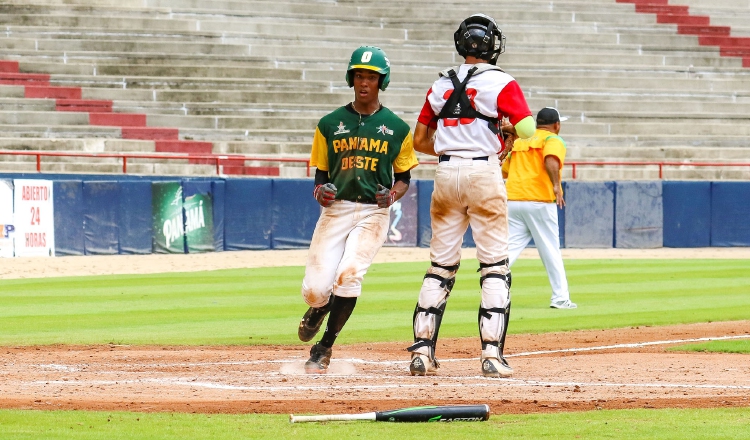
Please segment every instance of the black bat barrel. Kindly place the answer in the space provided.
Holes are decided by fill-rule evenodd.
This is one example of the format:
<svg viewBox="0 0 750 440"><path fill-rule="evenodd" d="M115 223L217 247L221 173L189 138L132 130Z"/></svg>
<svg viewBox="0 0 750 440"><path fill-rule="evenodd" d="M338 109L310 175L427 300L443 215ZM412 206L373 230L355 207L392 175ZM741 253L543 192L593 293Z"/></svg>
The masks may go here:
<svg viewBox="0 0 750 440"><path fill-rule="evenodd" d="M426 406L406 408L380 412L376 412L376 421L399 422L446 422L469 421L485 421L489 419L490 412L489 405L463 405L441 406Z"/></svg>

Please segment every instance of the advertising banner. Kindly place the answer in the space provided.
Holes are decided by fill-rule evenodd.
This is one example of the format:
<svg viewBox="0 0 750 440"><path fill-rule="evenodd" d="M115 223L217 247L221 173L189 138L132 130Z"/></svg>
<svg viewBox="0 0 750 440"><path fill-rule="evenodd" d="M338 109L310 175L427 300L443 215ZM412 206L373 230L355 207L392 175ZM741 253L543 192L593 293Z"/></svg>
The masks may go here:
<svg viewBox="0 0 750 440"><path fill-rule="evenodd" d="M152 182L152 191L153 249L155 253L185 253L185 233L183 211L182 182Z"/></svg>
<svg viewBox="0 0 750 440"><path fill-rule="evenodd" d="M9 180L0 180L0 257L14 257L14 238L15 234L13 202L13 183Z"/></svg>
<svg viewBox="0 0 750 440"><path fill-rule="evenodd" d="M194 182L184 181L183 184L185 223L185 229L187 252L190 253L211 252L215 250L214 237L213 212L213 195L210 182Z"/></svg>
<svg viewBox="0 0 750 440"><path fill-rule="evenodd" d="M20 257L35 256L54 256L54 219L53 182L48 180L36 180L14 179L14 216L15 238L15 255Z"/></svg>

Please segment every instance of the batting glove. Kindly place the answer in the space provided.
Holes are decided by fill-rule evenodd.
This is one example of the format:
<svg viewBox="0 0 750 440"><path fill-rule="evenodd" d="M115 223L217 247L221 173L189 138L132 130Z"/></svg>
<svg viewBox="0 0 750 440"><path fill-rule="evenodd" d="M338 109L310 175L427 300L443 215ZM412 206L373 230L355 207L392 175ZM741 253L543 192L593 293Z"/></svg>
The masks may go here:
<svg viewBox="0 0 750 440"><path fill-rule="evenodd" d="M317 185L314 190L313 195L320 205L324 207L330 207L334 203L337 190L337 188L331 183Z"/></svg>
<svg viewBox="0 0 750 440"><path fill-rule="evenodd" d="M376 200L379 208L387 208L393 204L395 200L395 192L387 188L382 185L378 184L378 190L375 194Z"/></svg>

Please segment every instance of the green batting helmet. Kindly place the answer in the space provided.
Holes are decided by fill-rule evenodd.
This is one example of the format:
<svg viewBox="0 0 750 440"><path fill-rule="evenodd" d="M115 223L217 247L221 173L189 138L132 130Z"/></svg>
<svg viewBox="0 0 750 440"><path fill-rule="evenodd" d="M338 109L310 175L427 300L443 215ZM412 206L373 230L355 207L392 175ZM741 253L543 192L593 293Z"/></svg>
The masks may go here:
<svg viewBox="0 0 750 440"><path fill-rule="evenodd" d="M352 53L347 70L346 77L346 81L349 87L353 87L353 77L352 70L357 69L365 69L374 71L380 74L379 88L385 91L390 81L390 62L382 49L374 46L361 46Z"/></svg>

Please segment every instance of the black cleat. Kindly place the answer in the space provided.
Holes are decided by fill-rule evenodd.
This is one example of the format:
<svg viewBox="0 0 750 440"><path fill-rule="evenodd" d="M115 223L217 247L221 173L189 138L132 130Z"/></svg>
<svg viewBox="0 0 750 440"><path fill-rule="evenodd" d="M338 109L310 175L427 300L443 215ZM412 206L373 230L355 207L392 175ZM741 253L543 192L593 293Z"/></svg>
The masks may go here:
<svg viewBox="0 0 750 440"><path fill-rule="evenodd" d="M327 348L317 343L311 347L309 360L305 364L305 372L308 374L324 374L326 373L330 363L332 352L332 348Z"/></svg>
<svg viewBox="0 0 750 440"><path fill-rule="evenodd" d="M430 360L428 356L423 355L421 354L415 353L412 355L412 359L410 363L409 369L412 376L419 376L436 375L439 368L439 364L436 359Z"/></svg>
<svg viewBox="0 0 750 440"><path fill-rule="evenodd" d="M304 315L299 325L298 332L298 336L301 341L306 342L312 340L319 331L325 318L329 311L331 302L329 301L328 305L321 308L316 308L310 307Z"/></svg>

